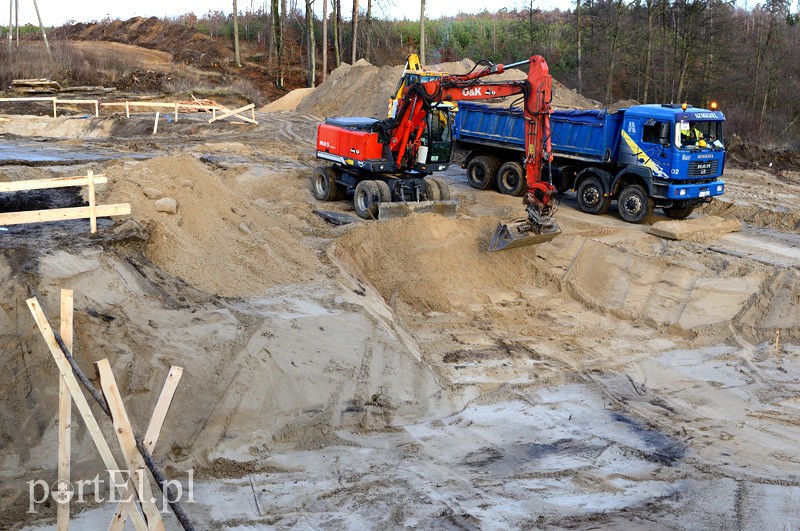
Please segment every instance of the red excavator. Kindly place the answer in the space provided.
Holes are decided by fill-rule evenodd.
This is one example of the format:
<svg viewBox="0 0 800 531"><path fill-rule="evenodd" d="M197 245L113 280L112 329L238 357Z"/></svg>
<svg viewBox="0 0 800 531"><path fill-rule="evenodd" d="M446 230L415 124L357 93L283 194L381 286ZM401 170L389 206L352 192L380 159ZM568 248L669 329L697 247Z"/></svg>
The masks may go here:
<svg viewBox="0 0 800 531"><path fill-rule="evenodd" d="M455 209L446 183L427 175L447 169L452 150L450 102L483 100L522 95L525 120L526 155L524 172L528 190L524 197L527 218L499 224L488 249L492 251L549 241L562 232L553 219L558 203L556 190L550 179L549 164L552 159L549 116L551 111L552 81L547 64L541 56L533 56L527 60L507 65L480 62L467 74L448 74L433 80L406 86L394 118L383 120L368 118L329 118L317 128L317 157L334 162L333 166L322 166L315 169L311 185L312 192L318 200L329 201L340 199L347 191L352 190L356 214L365 219L380 219L397 213L396 207L440 211L436 206ZM488 82L480 79L528 63L529 72L526 80Z"/></svg>

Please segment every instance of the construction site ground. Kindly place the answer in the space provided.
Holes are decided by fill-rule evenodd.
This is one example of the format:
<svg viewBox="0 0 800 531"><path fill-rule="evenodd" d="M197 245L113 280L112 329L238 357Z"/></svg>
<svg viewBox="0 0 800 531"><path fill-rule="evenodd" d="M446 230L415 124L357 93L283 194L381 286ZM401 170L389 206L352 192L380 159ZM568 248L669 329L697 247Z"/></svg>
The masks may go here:
<svg viewBox="0 0 800 531"><path fill-rule="evenodd" d="M546 244L489 254L486 249L497 222L523 216L521 199L470 188L458 165L443 173L461 207L456 220L423 213L396 220L332 226L311 211L323 209L352 213L352 202L316 203L309 190L317 116L291 112L257 113L259 125L211 124L201 114L162 124L153 137L152 117L10 116L0 123L0 180L17 180L83 174L89 168L110 178L98 192L105 203L130 202L132 216L100 220L98 234L90 235L86 221L14 226L0 233L0 401L0 528L40 529L54 525L55 504L28 515L28 480L55 479L58 374L24 302L34 292L53 322L57 322L59 287L76 291L76 358L89 374L96 360L109 357L136 429L144 429L170 364L186 368L154 455L172 478L194 473L193 501L183 505L199 528L501 528L794 529L800 526L800 172L726 169L727 193L694 215L741 220L742 231L684 242L661 239L619 219L614 208L603 217L580 213L568 191L556 216L564 234ZM104 468L83 426L76 421L72 477L91 478ZM4 209L79 204L79 193L71 190L0 199ZM106 504L73 505L75 529L106 526L114 510ZM164 196L177 199L177 215L157 212L154 201Z"/></svg>

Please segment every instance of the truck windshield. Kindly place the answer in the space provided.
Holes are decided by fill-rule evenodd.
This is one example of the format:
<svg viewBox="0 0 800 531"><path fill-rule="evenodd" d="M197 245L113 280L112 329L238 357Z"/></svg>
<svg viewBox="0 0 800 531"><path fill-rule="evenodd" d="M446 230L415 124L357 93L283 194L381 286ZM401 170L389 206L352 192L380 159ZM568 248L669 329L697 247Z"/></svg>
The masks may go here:
<svg viewBox="0 0 800 531"><path fill-rule="evenodd" d="M450 114L448 109L432 109L429 115L429 128L430 140L429 163L441 163L450 161L451 151L451 145L452 141L450 123Z"/></svg>
<svg viewBox="0 0 800 531"><path fill-rule="evenodd" d="M682 121L677 124L676 133L676 146L680 149L686 150L709 149L724 149L722 133L722 122L718 121Z"/></svg>

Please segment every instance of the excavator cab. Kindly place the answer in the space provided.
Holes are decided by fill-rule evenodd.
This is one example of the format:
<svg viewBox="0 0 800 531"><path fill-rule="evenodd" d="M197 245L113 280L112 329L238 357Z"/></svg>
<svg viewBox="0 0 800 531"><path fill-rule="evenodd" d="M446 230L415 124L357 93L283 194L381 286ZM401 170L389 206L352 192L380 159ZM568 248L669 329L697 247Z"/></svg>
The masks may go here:
<svg viewBox="0 0 800 531"><path fill-rule="evenodd" d="M433 109L427 116L427 124L425 133L421 139L421 146L417 156L418 171L431 171L431 169L441 170L440 166L449 163L452 152L452 115L449 108L443 105Z"/></svg>

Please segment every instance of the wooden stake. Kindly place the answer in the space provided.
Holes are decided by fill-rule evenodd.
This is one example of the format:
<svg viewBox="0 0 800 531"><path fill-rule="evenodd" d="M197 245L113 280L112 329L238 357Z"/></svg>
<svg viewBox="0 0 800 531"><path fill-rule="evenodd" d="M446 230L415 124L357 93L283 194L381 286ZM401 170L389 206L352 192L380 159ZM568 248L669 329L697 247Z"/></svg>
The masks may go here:
<svg viewBox="0 0 800 531"><path fill-rule="evenodd" d="M57 99L58 98L54 97L52 99L53 110L53 114L54 118L57 117Z"/></svg>
<svg viewBox="0 0 800 531"><path fill-rule="evenodd" d="M26 301L33 317L36 322L42 336L46 343L64 381L96 447L108 471L120 470L107 443L83 393L69 363L63 354L57 342L47 319L37 299L33 297ZM147 531L147 525L142 514L137 510L133 513L132 520L137 531ZM124 485L118 485L117 490L121 496L124 492Z"/></svg>
<svg viewBox="0 0 800 531"><path fill-rule="evenodd" d="M128 467L130 478L134 480L134 484L143 510L148 521L149 529L165 530L159 509L155 502L146 470L146 465L143 458L137 448L132 428L108 360L104 359L97 362L97 366L104 395L112 414L114 429Z"/></svg>
<svg viewBox="0 0 800 531"><path fill-rule="evenodd" d="M71 448L71 410L72 400L64 378L60 376L59 383L59 409L58 454L58 482L70 482ZM73 290L61 289L60 334L69 351L73 351ZM70 507L68 499L57 504L57 531L67 531L69 527Z"/></svg>
<svg viewBox="0 0 800 531"><path fill-rule="evenodd" d="M776 354L779 354L780 346L780 329L776 330L775 347Z"/></svg>
<svg viewBox="0 0 800 531"><path fill-rule="evenodd" d="M88 176L87 174L88 184L89 205L90 223L91 233L93 234L97 232L96 212L96 204L95 189L94 174L92 170L88 170Z"/></svg>
<svg viewBox="0 0 800 531"><path fill-rule="evenodd" d="M167 413L178 384L182 376L183 367L171 366L170 371L150 420L144 440L144 444L148 451L152 453L156 444ZM124 530L125 523L133 504L132 496L135 488L130 478L126 487L126 494L118 505L108 531Z"/></svg>
<svg viewBox="0 0 800 531"><path fill-rule="evenodd" d="M125 102L126 113L126 117L129 118L130 118L130 106L128 101Z"/></svg>
<svg viewBox="0 0 800 531"><path fill-rule="evenodd" d="M176 101L175 106L175 120L177 123L178 119L178 104Z"/></svg>
<svg viewBox="0 0 800 531"><path fill-rule="evenodd" d="M72 207L67 208L44 210L0 213L0 226L4 226L31 223L69 220L78 219L87 219L91 216L89 207ZM126 203L124 204L102 205L96 205L95 210L96 217L127 215L131 213L130 205Z"/></svg>
<svg viewBox="0 0 800 531"><path fill-rule="evenodd" d="M157 110L155 117L154 127L153 131L153 135L157 134L159 116L160 112L158 111Z"/></svg>

